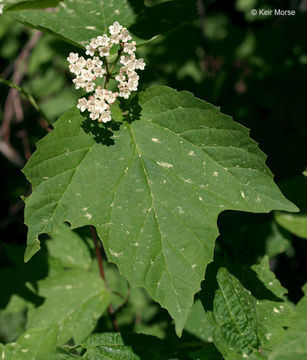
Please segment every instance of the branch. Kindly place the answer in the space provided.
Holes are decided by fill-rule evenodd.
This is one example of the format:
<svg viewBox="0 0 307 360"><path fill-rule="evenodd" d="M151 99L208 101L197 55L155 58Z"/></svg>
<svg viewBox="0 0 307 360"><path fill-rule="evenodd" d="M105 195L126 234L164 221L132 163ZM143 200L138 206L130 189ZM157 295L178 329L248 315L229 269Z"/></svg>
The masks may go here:
<svg viewBox="0 0 307 360"><path fill-rule="evenodd" d="M17 89L10 89L4 108L4 118L0 130L2 136L4 141L10 146L10 125L13 119L14 115L17 123L23 121L23 112L21 104L20 96ZM16 60L13 68L14 70L12 78L12 82L18 86L22 81L26 73L27 69L28 62L31 51L37 43L41 36L41 32L36 31L28 41L21 51Z"/></svg>
<svg viewBox="0 0 307 360"><path fill-rule="evenodd" d="M98 263L100 276L104 282L106 287L107 287L107 282L105 276L103 265L103 262L99 245L98 240L99 242L98 237L95 229L94 226L90 225L90 229L92 238L94 242L95 248L96 256ZM115 317L115 313L113 308L111 304L110 304L108 308L108 312L110 319L112 323L113 329L115 332L119 332L119 330Z"/></svg>
<svg viewBox="0 0 307 360"><path fill-rule="evenodd" d="M12 163L19 167L21 167L24 165L24 161L20 156L16 150L8 143L5 141L0 137L0 153L1 153Z"/></svg>

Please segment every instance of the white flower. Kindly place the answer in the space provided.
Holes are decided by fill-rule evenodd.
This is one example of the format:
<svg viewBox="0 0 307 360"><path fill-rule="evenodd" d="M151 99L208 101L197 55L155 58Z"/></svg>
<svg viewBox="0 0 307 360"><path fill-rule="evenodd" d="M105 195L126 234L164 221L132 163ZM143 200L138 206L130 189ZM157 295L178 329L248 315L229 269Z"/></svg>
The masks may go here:
<svg viewBox="0 0 307 360"><path fill-rule="evenodd" d="M135 52L136 48L136 42L132 41L131 43L124 43L124 47L123 51L129 54L130 55L131 55Z"/></svg>
<svg viewBox="0 0 307 360"><path fill-rule="evenodd" d="M119 96L124 98L127 99L128 99L131 93L129 90L125 89L121 89L119 93Z"/></svg>
<svg viewBox="0 0 307 360"><path fill-rule="evenodd" d="M94 56L95 52L95 49L90 45L86 45L86 55L93 56Z"/></svg>
<svg viewBox="0 0 307 360"><path fill-rule="evenodd" d="M111 115L110 111L104 111L106 112L102 113L98 120L98 122L101 122L105 123L111 121Z"/></svg>
<svg viewBox="0 0 307 360"><path fill-rule="evenodd" d="M145 66L145 63L143 58L139 58L141 59L136 59L135 62L135 69L144 70Z"/></svg>
<svg viewBox="0 0 307 360"><path fill-rule="evenodd" d="M115 79L119 82L124 82L126 80L126 76L122 74L120 74L116 76Z"/></svg>
<svg viewBox="0 0 307 360"><path fill-rule="evenodd" d="M123 27L121 31L120 36L121 41L125 43L126 42L130 41L132 38L128 30L124 27Z"/></svg>
<svg viewBox="0 0 307 360"><path fill-rule="evenodd" d="M103 47L99 47L99 54L101 57L105 57L109 55L110 48L109 46L105 46Z"/></svg>
<svg viewBox="0 0 307 360"><path fill-rule="evenodd" d="M3 12L4 5L2 4L0 4L0 16Z"/></svg>
<svg viewBox="0 0 307 360"><path fill-rule="evenodd" d="M88 102L86 98L82 97L84 98L79 99L78 102L77 108L79 108L81 112L84 112L87 108L87 102Z"/></svg>
<svg viewBox="0 0 307 360"><path fill-rule="evenodd" d="M119 34L122 28L122 27L118 22L114 22L113 25L109 26L109 30L111 35L118 34Z"/></svg>
<svg viewBox="0 0 307 360"><path fill-rule="evenodd" d="M105 34L102 36L98 36L97 38L98 46L102 46L104 47L109 46L110 40L110 38Z"/></svg>
<svg viewBox="0 0 307 360"><path fill-rule="evenodd" d="M72 53L69 54L69 58L68 56L67 61L71 64L75 63L79 58L79 54L75 53L70 52Z"/></svg>
<svg viewBox="0 0 307 360"><path fill-rule="evenodd" d="M135 57L134 53L133 55L125 55L121 56L120 61L120 63L126 66L126 65L132 61L134 61Z"/></svg>
<svg viewBox="0 0 307 360"><path fill-rule="evenodd" d="M98 38L92 38L90 44L90 46L94 49L95 49L100 45L99 42Z"/></svg>
<svg viewBox="0 0 307 360"><path fill-rule="evenodd" d="M112 36L111 34L110 40L112 43L113 44L119 44L119 43L121 39L120 34L113 34Z"/></svg>

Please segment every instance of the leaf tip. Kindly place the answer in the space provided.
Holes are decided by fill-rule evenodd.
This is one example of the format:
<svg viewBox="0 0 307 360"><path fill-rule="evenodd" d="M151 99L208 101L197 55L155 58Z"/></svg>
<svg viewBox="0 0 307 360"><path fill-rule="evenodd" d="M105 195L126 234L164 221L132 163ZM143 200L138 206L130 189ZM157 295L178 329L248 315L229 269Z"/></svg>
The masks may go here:
<svg viewBox="0 0 307 360"><path fill-rule="evenodd" d="M24 258L24 262L28 262L35 254L37 252L40 250L40 242L38 239L38 237L36 237L34 241L28 241L27 247L25 251Z"/></svg>

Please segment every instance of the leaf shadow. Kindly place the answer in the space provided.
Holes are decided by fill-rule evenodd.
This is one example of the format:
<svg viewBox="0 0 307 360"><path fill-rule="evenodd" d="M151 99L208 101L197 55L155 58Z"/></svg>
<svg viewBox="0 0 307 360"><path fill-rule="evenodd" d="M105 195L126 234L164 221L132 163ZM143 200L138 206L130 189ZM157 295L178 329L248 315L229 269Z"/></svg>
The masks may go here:
<svg viewBox="0 0 307 360"><path fill-rule="evenodd" d="M120 108L122 111L123 120L127 121L130 125L133 121L140 120L141 112L142 108L139 103L139 98L138 94L135 94L132 98L128 100L124 99L121 99L120 104Z"/></svg>
<svg viewBox="0 0 307 360"><path fill-rule="evenodd" d="M114 135L114 131L118 131L120 127L120 123L117 122L113 120L107 123L99 123L98 121L94 121L89 118L84 116L84 120L81 124L81 126L86 134L92 134L94 139L97 143L101 143L103 145L110 146L115 144L115 140L111 137Z"/></svg>
<svg viewBox="0 0 307 360"><path fill-rule="evenodd" d="M135 35L143 39L149 39L158 34L161 34L169 32L191 21L195 20L198 16L196 6L191 6L191 0L183 0L175 2L165 2L152 6L144 6L144 0L128 0L131 7L136 15L136 19L133 25L128 29Z"/></svg>
<svg viewBox="0 0 307 360"><path fill-rule="evenodd" d="M0 300L0 309L5 309L13 296L17 296L27 302L31 303L36 307L40 306L44 300L41 296L36 293L38 289L37 282L47 276L49 271L49 267L46 248L42 242L42 248L39 254L33 257L28 263L24 263L23 257L25 249L23 246L18 247L16 246L6 246L5 251L10 262L10 266L1 268L0 273L0 285L2 290ZM26 284L31 284L32 289Z"/></svg>
<svg viewBox="0 0 307 360"><path fill-rule="evenodd" d="M265 285L259 278L256 272L252 269L248 267L238 264L230 263L229 260L223 261L219 259L212 263L207 267L205 279L202 284L201 289L200 295L200 299L204 308L206 312L209 311L213 311L213 305L214 301L215 293L219 288L216 277L218 272L219 268L223 266L226 267L229 272L239 280L243 287L250 291L253 297L257 300L267 300L277 302L284 302L284 299L278 297L269 289Z"/></svg>
<svg viewBox="0 0 307 360"><path fill-rule="evenodd" d="M171 344L167 344L160 339L153 336L142 334L122 333L122 338L126 346L130 347L133 351L133 353L137 355L140 359L145 360L149 359L154 360L158 360L162 358L166 358L169 354L173 352Z"/></svg>
<svg viewBox="0 0 307 360"><path fill-rule="evenodd" d="M139 120L140 118L142 108L139 103L139 98L137 93L131 99L127 100L122 98L119 103L119 109L117 111L121 112L116 114L116 120L112 120L106 123L101 123L97 121L90 120L89 116L83 115L83 119L81 126L85 133L91 134L96 142L106 146L110 146L115 145L114 132L119 131L119 130L123 120L130 124L134 121Z"/></svg>

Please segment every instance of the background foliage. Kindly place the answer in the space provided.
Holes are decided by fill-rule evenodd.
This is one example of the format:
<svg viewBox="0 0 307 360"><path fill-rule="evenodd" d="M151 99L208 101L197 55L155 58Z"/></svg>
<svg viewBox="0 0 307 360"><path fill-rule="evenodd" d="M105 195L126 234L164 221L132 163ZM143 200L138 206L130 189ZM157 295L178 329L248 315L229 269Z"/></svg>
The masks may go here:
<svg viewBox="0 0 307 360"><path fill-rule="evenodd" d="M107 264L105 270L110 291L106 290L99 276L98 265L88 227L72 231L65 225L41 239L42 249L27 263L23 262L27 230L23 223L23 203L19 196L30 193L31 188L20 170L34 151L36 142L47 134L58 117L74 106L80 94L73 87L67 68L66 56L71 51L80 51L81 42L106 30L99 17L83 17L82 31L74 31L60 13L47 12L43 18L27 7L54 7L58 1L32 1L4 1L6 13L0 17L0 47L1 77L22 87L24 96L4 85L0 84L1 160L2 174L0 272L1 293L0 306L0 334L1 348L7 359L71 359L78 355L90 359L107 357L113 350L114 358L141 359L169 359L176 358L199 359L242 359L242 354L248 354L250 359L305 359L307 350L303 340L306 335L306 300L302 289L306 281L306 246L307 180L302 173L306 168L307 133L304 114L307 54L303 28L307 10L306 1L265 1L255 0L217 1L182 1L128 0L124 19L140 45L138 54L144 57L147 65L141 76L141 86L143 90L153 85L166 85L179 90L188 90L198 97L221 108L222 113L231 115L235 121L251 129L251 136L268 156L266 163L275 176L275 180L285 196L300 209L300 213L293 214L276 211L268 214L253 214L229 210L218 216L219 235L215 247L214 262L208 266L202 292L197 295L181 338L176 337L174 324L169 315L140 288L131 288L113 264ZM257 17L250 14L252 8L280 8L297 10L294 17ZM111 301L121 335L112 333L112 323L106 311ZM17 20L50 30L42 35L20 24ZM225 298L231 305L231 315L225 311ZM76 1L76 11L84 11ZM59 345L59 353L51 355ZM284 336L283 345L276 347ZM95 32L86 26L96 26ZM156 349L150 354L148 348Z"/></svg>

